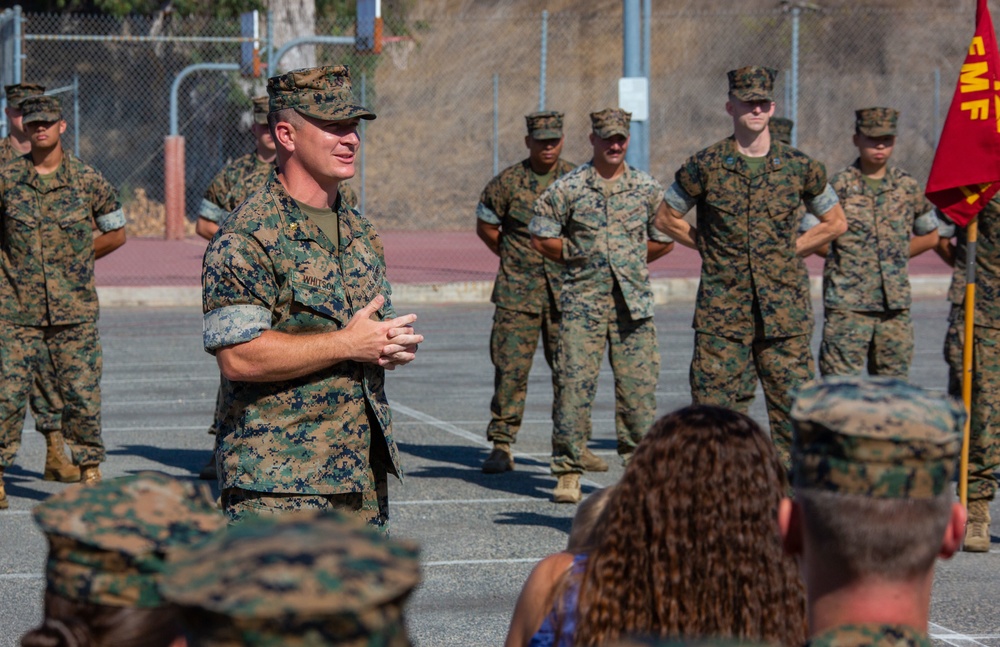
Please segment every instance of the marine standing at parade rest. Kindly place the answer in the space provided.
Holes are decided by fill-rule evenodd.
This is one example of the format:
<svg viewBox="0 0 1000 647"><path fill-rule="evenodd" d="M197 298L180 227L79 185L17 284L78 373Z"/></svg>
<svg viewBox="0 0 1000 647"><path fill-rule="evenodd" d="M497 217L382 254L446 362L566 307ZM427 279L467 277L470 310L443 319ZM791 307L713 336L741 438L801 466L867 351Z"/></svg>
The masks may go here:
<svg viewBox="0 0 1000 647"><path fill-rule="evenodd" d="M791 412L794 428L792 480L794 499L783 499L779 505L779 525L785 551L797 559L807 592L809 647L931 647L928 622L936 559L949 559L961 544L966 511L956 500L951 487L959 456L965 412L959 401L908 384L896 378L843 376L807 384L799 392Z"/></svg>
<svg viewBox="0 0 1000 647"><path fill-rule="evenodd" d="M79 470L66 456L61 427L61 412L63 405L58 389L51 359L44 353L36 366L36 373L29 398L29 404L36 430L46 437L46 458L43 479L64 482L74 482L79 480ZM5 110L9 132L8 136L0 141L0 167L16 158L29 153L31 144L22 122L21 102L28 97L43 95L45 88L38 84L23 83L5 86L6 105Z"/></svg>
<svg viewBox="0 0 1000 647"><path fill-rule="evenodd" d="M490 341L490 354L494 369L494 392L490 407L491 417L486 436L494 448L482 465L485 473L501 473L515 468L511 448L522 422L529 374L540 335L545 358L555 382L557 370L554 364L559 323L559 302L562 265L544 257L532 247L527 227L533 216L533 202L552 182L577 166L560 158L563 142L563 113L548 111L526 115L528 158L504 170L486 185L476 209L476 232L491 251L499 256L500 263L491 298L496 307ZM588 470L607 470L607 464L586 449L584 460Z"/></svg>
<svg viewBox="0 0 1000 647"><path fill-rule="evenodd" d="M653 317L653 297L647 264L672 250L673 240L653 227L653 220L664 194L661 185L645 172L632 168L624 161L629 142L631 114L617 108L591 113L593 159L555 181L535 202L533 218L529 226L533 246L548 258L564 264L560 310L562 316L557 347L557 372L553 418L552 473L559 478L552 497L557 503L575 503L581 500L580 476L584 469L583 453L591 426L590 418L603 354L607 344L615 383L615 421L618 453L626 463L640 440L652 424L656 413L655 391L659 374L660 358Z"/></svg>
<svg viewBox="0 0 1000 647"><path fill-rule="evenodd" d="M896 139L899 112L891 108L876 107L857 110L853 141L860 154L853 164L832 177L831 184L840 199L848 221L847 232L816 252L825 257L823 288L825 314L818 366L822 375L857 375L866 371L872 375L888 375L907 379L913 354L914 336L910 315L911 293L908 272L909 259L934 247L938 242L937 219L918 182L905 171L889 164Z"/></svg>
<svg viewBox="0 0 1000 647"><path fill-rule="evenodd" d="M975 261L976 286L973 337L972 381L968 475L968 505L969 521L966 531L964 550L968 552L989 552L991 542L989 505L996 495L997 485L996 469L1000 468L1000 348L1000 195L995 195L977 216L978 222ZM937 211L940 238L935 250L954 269L948 296L951 305L949 324L944 343L944 355L949 368L948 393L954 397L962 398L963 350L965 339L965 303L968 248L965 228L956 227L942 212Z"/></svg>
<svg viewBox="0 0 1000 647"><path fill-rule="evenodd" d="M387 474L401 475L384 386L385 370L411 362L423 337L413 332L414 314L396 317L391 304L381 239L370 222L346 204L339 190L340 182L353 176L360 144L358 126L361 119L374 119L375 115L355 102L346 65L296 70L268 80L269 124L277 149L279 171L224 221L206 251L203 269L204 347L215 355L225 378L223 400L228 405L217 436L223 509L232 520L299 509L344 508L380 527L388 521Z"/></svg>
<svg viewBox="0 0 1000 647"><path fill-rule="evenodd" d="M729 407L745 413L749 407L746 372L755 371L764 388L772 436L779 454L787 466L791 433L788 415L794 390L815 374L810 342L813 324L808 275L803 258L845 231L846 221L834 190L827 184L824 166L794 148L771 139L767 124L774 111L773 92L774 69L750 66L728 72L730 94L725 108L733 119L734 134L690 157L679 169L665 195L665 206L657 216L656 226L682 244L700 251L702 263L694 320L695 347L689 374L693 402ZM798 208L803 201L809 211L819 215L820 224L799 236ZM697 204L696 225L684 221L684 213Z"/></svg>
<svg viewBox="0 0 1000 647"><path fill-rule="evenodd" d="M62 429L83 481L100 481L99 464L106 459L101 434L100 380L102 371L102 356L97 327L98 301L94 283L94 261L125 244L125 218L114 187L97 171L63 150L60 138L66 127L57 98L39 95L22 101L23 122L31 141L31 152L0 168L0 318L8 334L0 341L4 358L4 388L0 390L0 475L12 464L20 443L21 431L36 364L48 353L53 363L58 387L63 399ZM7 507L7 499L0 484L0 507Z"/></svg>

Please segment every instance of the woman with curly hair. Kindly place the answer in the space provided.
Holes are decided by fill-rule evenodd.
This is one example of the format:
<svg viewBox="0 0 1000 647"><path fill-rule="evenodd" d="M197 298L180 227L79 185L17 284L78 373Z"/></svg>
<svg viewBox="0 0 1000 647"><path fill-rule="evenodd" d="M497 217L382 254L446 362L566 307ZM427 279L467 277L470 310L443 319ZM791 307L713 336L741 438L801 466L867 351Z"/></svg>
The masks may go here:
<svg viewBox="0 0 1000 647"><path fill-rule="evenodd" d="M771 440L750 417L721 407L694 405L675 411L656 422L637 448L602 517L602 539L589 554L579 582L573 637L556 645L598 646L624 636L723 637L788 646L801 645L806 639L805 595L794 561L782 554L775 513L788 482Z"/></svg>

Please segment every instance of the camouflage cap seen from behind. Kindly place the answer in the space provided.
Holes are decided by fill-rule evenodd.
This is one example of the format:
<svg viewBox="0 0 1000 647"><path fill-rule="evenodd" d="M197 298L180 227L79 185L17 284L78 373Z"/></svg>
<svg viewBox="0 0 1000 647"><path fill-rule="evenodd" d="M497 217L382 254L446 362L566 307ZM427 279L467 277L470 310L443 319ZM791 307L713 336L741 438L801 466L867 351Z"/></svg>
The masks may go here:
<svg viewBox="0 0 1000 647"><path fill-rule="evenodd" d="M561 139L563 136L563 121L564 117L563 113L552 111L543 111L529 114L525 118L529 136L536 140L546 140Z"/></svg>
<svg viewBox="0 0 1000 647"><path fill-rule="evenodd" d="M269 78L267 85L270 112L291 108L302 114L324 120L343 120L355 118L375 119L375 114L362 106L358 105L353 96L350 75L348 66L324 66L297 70Z"/></svg>
<svg viewBox="0 0 1000 647"><path fill-rule="evenodd" d="M727 72L729 87L729 93L739 100L748 102L755 101L773 101L773 86L777 71L773 68L754 66L747 66Z"/></svg>
<svg viewBox="0 0 1000 647"><path fill-rule="evenodd" d="M173 557L163 580L163 595L181 607L188 626L197 636L199 645L219 646L233 644L261 647L324 645L366 646L373 645L410 645L405 626L403 604L421 577L416 543L389 539L383 533L353 517L334 511L330 512L294 512L273 518L248 520L182 554ZM204 623L204 617L215 618L215 622Z"/></svg>
<svg viewBox="0 0 1000 647"><path fill-rule="evenodd" d="M590 114L593 132L602 139L608 139L616 135L620 135L627 138L630 134L630 129L631 113L618 108L611 108Z"/></svg>
<svg viewBox="0 0 1000 647"><path fill-rule="evenodd" d="M24 125L35 122L53 122L62 119L61 106L60 102L56 97L44 95L35 95L23 99L20 104L20 109L23 115L22 122Z"/></svg>
<svg viewBox="0 0 1000 647"><path fill-rule="evenodd" d="M227 520L218 509L207 487L194 485L157 472L142 472L137 474L90 484L72 485L36 506L32 512L35 520L48 539L50 547L46 570L47 590L72 600L121 607L155 607L164 604L158 590L158 578L165 564L166 554L180 546L194 543L224 528Z"/></svg>
<svg viewBox="0 0 1000 647"><path fill-rule="evenodd" d="M855 128L857 133L871 137L895 136L897 131L897 125L899 114L897 110L885 107L874 107L856 110Z"/></svg>
<svg viewBox="0 0 1000 647"><path fill-rule="evenodd" d="M8 85L4 86L7 104L12 108L18 109L21 102L28 97L42 95L46 89L42 86L37 84L26 83L20 84Z"/></svg>
<svg viewBox="0 0 1000 647"><path fill-rule="evenodd" d="M267 117L269 110L269 96L264 96L257 97L252 100L253 107L252 111L253 115L253 123L260 125L267 125Z"/></svg>
<svg viewBox="0 0 1000 647"><path fill-rule="evenodd" d="M794 432L792 452L793 486L877 498L917 499L932 498L945 492L954 474L961 445L961 434L966 416L964 407L950 397L914 386L896 378L876 377L837 377L808 383L799 390L791 410Z"/></svg>
<svg viewBox="0 0 1000 647"><path fill-rule="evenodd" d="M794 122L790 119L782 117L772 117L767 124L772 137L781 142L787 144L791 145L791 138Z"/></svg>

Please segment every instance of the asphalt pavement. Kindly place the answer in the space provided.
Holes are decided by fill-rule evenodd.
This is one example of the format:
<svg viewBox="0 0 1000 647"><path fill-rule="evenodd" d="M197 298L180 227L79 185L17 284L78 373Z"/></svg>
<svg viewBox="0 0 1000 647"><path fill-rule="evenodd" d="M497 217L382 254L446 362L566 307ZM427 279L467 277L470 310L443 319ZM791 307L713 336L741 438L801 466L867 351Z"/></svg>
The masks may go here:
<svg viewBox="0 0 1000 647"><path fill-rule="evenodd" d="M555 479L549 476L551 377L539 351L531 375L524 425L515 446L516 471L488 476L479 470L489 446L484 437L493 382L488 347L492 307L481 303L451 305L397 304L397 311L418 313L418 329L427 336L414 363L388 374L387 386L405 473L403 481L389 484L392 534L417 539L422 547L423 582L409 604L409 626L416 645L434 647L502 644L516 596L532 566L539 558L563 548L575 506L555 505L548 500ZM190 479L207 458L212 442L206 433L212 414L218 375L214 360L201 349L201 310L189 307L104 307L100 323L104 351L103 426L109 456L102 469L108 478L151 468ZM5 475L12 508L0 512L0 647L17 645L20 635L40 621L46 544L30 518L31 506L65 486L41 481L45 442L28 419L16 465ZM939 645L1000 647L1000 616L994 608L1000 596L1000 538L996 527L990 554L961 554L939 565L931 612L931 634ZM655 319L663 358L657 398L659 414L689 403L687 375L693 341L690 301L658 306ZM918 343L911 381L928 388L943 389L947 374L941 351L948 307L941 296L916 301L913 311ZM594 449L612 464L609 473L586 475L584 491L614 483L623 471L614 453L613 389L610 370L605 361L594 409ZM759 392L750 414L766 425L765 407ZM1000 505L993 504L993 517L1000 520Z"/></svg>

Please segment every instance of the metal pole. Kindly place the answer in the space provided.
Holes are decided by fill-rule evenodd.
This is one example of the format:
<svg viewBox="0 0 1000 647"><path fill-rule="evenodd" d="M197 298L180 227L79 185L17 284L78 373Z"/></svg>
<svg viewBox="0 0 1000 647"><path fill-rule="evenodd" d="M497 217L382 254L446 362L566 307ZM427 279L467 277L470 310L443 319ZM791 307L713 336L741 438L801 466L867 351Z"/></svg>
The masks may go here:
<svg viewBox="0 0 1000 647"><path fill-rule="evenodd" d="M318 35L297 38L287 42L278 49L273 60L273 68L269 68L269 73L272 77L278 74L278 63L285 54L293 48L306 44L325 44L354 45L356 41L355 36L327 36Z"/></svg>
<svg viewBox="0 0 1000 647"><path fill-rule="evenodd" d="M14 9L13 25L14 29L14 47L13 84L20 84L22 81L22 67L23 63L22 48L22 26L21 7L15 4Z"/></svg>
<svg viewBox="0 0 1000 647"><path fill-rule="evenodd" d="M799 23L801 8L796 6L791 9L792 17L791 71L791 87L789 107L789 117L793 122L798 123L798 77L799 55ZM793 128L791 136L791 145L797 148L797 128Z"/></svg>
<svg viewBox="0 0 1000 647"><path fill-rule="evenodd" d="M366 146L364 141L366 129L366 123L368 120L362 119L360 126L362 142L360 150L360 173L359 212L363 215L365 212L365 204L366 196L365 191L366 181L365 172L366 168L365 161L366 161L365 150ZM366 72L362 70L361 79L361 105L366 107Z"/></svg>
<svg viewBox="0 0 1000 647"><path fill-rule="evenodd" d="M178 95L181 82L190 74L197 71L209 70L226 71L238 71L241 65L234 63L199 63L190 65L181 70L172 82L169 99L170 103L170 115L169 132L171 136L179 135L178 114Z"/></svg>
<svg viewBox="0 0 1000 647"><path fill-rule="evenodd" d="M640 0L623 0L623 77L642 77ZM642 159L644 130L642 122L633 121L630 126L630 143L626 155L626 160L630 166L644 170L647 166Z"/></svg>
<svg viewBox="0 0 1000 647"><path fill-rule="evenodd" d="M494 72L493 79L493 175L496 176L499 172L499 95L499 75Z"/></svg>
<svg viewBox="0 0 1000 647"><path fill-rule="evenodd" d="M546 103L546 79L547 57L547 34L548 14L548 10L543 10L542 14L541 29L540 64L539 111L544 111Z"/></svg>
<svg viewBox="0 0 1000 647"><path fill-rule="evenodd" d="M79 159L80 126L79 91L79 82L78 73L74 73L73 86L74 108L74 155Z"/></svg>
<svg viewBox="0 0 1000 647"><path fill-rule="evenodd" d="M650 67L651 63L651 24L652 0L643 0L642 11L642 48L643 52L642 61L642 75L651 83ZM640 157L643 169L649 172L650 164L650 140L651 124L649 120L641 124L641 144Z"/></svg>
<svg viewBox="0 0 1000 647"><path fill-rule="evenodd" d="M267 46L267 53L268 57L267 62L267 76L269 77L277 75L274 56L275 52L274 47L273 22L273 15L270 8L267 13L267 25L266 30Z"/></svg>

